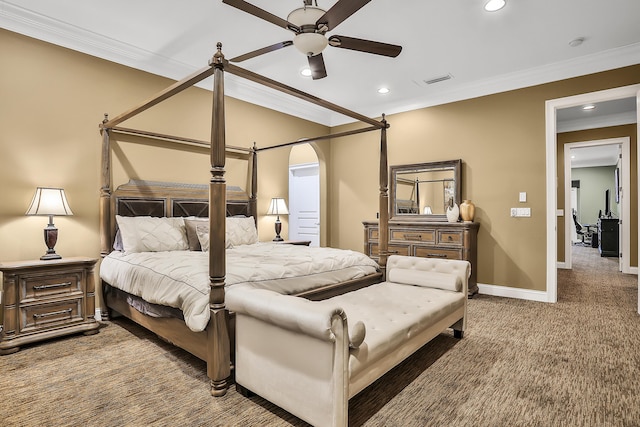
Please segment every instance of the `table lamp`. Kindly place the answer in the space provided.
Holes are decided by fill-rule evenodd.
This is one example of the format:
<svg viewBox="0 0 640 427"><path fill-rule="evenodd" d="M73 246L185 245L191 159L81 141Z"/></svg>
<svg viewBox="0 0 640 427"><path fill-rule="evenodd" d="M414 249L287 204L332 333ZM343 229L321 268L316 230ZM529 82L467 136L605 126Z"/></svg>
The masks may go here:
<svg viewBox="0 0 640 427"><path fill-rule="evenodd" d="M48 249L45 255L39 259L46 260L61 259L60 255L56 254L54 248L57 241L58 231L53 222L53 215L64 216L73 215L66 198L64 189L58 188L37 187L35 194L25 215L30 215L49 216L49 223L44 230L44 239Z"/></svg>
<svg viewBox="0 0 640 427"><path fill-rule="evenodd" d="M267 214L268 215L276 215L277 217L275 224L275 228L276 236L272 241L283 241L283 237L282 239L280 235L282 225L278 215L288 215L289 213L284 198L272 198Z"/></svg>

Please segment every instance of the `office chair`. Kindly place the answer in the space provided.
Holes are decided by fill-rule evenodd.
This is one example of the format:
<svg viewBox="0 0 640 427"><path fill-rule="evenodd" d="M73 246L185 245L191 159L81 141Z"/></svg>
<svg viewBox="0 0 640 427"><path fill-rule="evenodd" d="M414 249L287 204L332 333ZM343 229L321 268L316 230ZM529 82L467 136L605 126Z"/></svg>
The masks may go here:
<svg viewBox="0 0 640 427"><path fill-rule="evenodd" d="M573 216L573 220L576 228L576 232L582 239L580 243L585 246L591 246L591 240L594 232L590 229L591 225L586 225L584 226L579 223L577 219L576 213L574 211Z"/></svg>

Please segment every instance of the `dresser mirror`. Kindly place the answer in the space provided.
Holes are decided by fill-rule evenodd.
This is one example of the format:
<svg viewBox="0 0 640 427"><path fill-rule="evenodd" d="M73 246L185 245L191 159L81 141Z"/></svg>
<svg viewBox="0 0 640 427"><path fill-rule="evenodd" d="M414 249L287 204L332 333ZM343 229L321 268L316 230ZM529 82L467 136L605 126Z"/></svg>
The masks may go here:
<svg viewBox="0 0 640 427"><path fill-rule="evenodd" d="M414 220L419 219L429 221L446 221L446 209L450 202L460 205L461 193L461 168L462 160L455 160L394 166L390 167L391 182L390 195L390 218L395 219L405 218Z"/></svg>

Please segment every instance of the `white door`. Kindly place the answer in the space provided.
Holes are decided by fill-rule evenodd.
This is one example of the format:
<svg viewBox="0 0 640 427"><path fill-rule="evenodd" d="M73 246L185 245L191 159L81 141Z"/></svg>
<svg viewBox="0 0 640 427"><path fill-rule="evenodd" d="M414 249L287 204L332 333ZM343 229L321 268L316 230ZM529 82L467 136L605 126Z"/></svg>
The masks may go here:
<svg viewBox="0 0 640 427"><path fill-rule="evenodd" d="M578 210L578 188L572 187L571 190L571 215L573 215L573 212L577 212ZM578 242L579 241L576 228L574 223L572 222L574 225L571 229L571 234L572 238L571 239L572 243Z"/></svg>
<svg viewBox="0 0 640 427"><path fill-rule="evenodd" d="M614 184L618 188L614 188L614 192L612 196L614 202L618 203L617 210L619 222L619 233L618 240L619 244L618 248L619 260L619 271L623 271L624 261L625 257L630 258L630 253L621 254L624 247L624 231L623 226L626 226L627 218L624 217L624 203L623 199L624 195L622 189L622 175L628 173L623 168L622 155L623 157L622 143L618 147L618 158L616 179ZM616 199L616 194L620 195L617 201Z"/></svg>
<svg viewBox="0 0 640 427"><path fill-rule="evenodd" d="M320 224L320 219L319 210L320 206L319 175L319 166L317 162L312 164L292 165L289 169L289 240L306 240L311 241L310 246L319 246Z"/></svg>

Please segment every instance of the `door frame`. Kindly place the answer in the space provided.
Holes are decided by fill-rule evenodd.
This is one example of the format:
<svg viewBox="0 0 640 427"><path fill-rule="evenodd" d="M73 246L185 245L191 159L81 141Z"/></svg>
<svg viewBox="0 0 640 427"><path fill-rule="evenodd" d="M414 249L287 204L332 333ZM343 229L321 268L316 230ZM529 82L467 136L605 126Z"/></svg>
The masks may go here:
<svg viewBox="0 0 640 427"><path fill-rule="evenodd" d="M571 149L583 147L591 147L607 145L620 145L622 156L621 163L622 185L621 200L622 210L619 214L619 218L622 223L621 230L620 250L622 254L620 261L621 271L624 273L632 273L630 265L630 229L629 225L630 211L630 201L627 197L630 192L630 137L621 137L598 140L584 141L564 144L563 148L564 166L564 191L565 195L564 206L564 224L565 228L564 238L564 265L558 265L558 268L572 269L572 255L571 251L572 245L571 232L574 228L573 219L571 215L567 214L571 208L571 160L569 154Z"/></svg>
<svg viewBox="0 0 640 427"><path fill-rule="evenodd" d="M546 289L547 302L557 303L557 216L564 213L557 210L557 115L557 109L576 106L584 104L625 98L636 97L636 103L640 108L640 84L636 84L622 87L545 101L546 143L546 239L547 244L546 251ZM640 133L640 120L637 120L637 133ZM638 311L640 314L640 291L638 301ZM636 108L636 112L640 117L640 109ZM640 239L640 226L638 235ZM640 173L638 179L640 185ZM640 210L638 217L640 222Z"/></svg>

